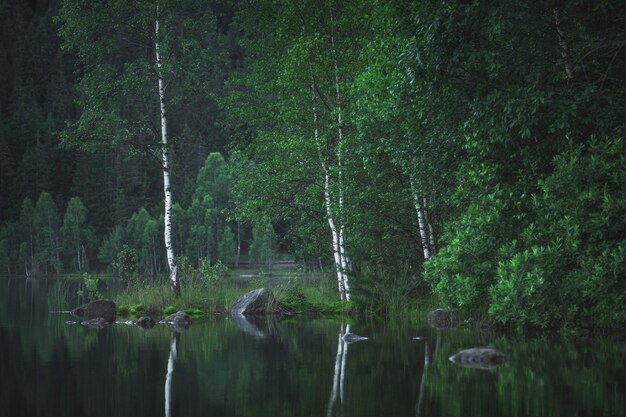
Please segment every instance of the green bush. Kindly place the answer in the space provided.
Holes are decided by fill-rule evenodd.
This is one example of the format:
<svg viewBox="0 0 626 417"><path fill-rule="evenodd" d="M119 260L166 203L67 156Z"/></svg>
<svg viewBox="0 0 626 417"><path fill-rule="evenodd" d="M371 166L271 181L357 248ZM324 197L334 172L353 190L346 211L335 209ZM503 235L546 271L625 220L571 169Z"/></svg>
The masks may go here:
<svg viewBox="0 0 626 417"><path fill-rule="evenodd" d="M489 313L500 322L517 326L558 327L609 327L626 325L626 205L626 151L622 140L592 140L588 146L572 148L555 159L555 171L539 184L539 192L533 198L534 218L521 235L520 240L508 246L509 255L499 262L496 285L491 288Z"/></svg>
<svg viewBox="0 0 626 417"><path fill-rule="evenodd" d="M216 284L222 280L226 275L229 269L219 260L213 264L207 259L205 258L200 260L199 273L202 280L205 285L212 285Z"/></svg>
<svg viewBox="0 0 626 417"><path fill-rule="evenodd" d="M498 189L493 193L482 197L468 207L467 212L449 228L443 238L445 244L436 256L425 263L424 279L428 282L434 293L446 306L474 313L486 310L490 287L495 283L496 259L498 250L508 233L502 231L510 230L506 215L507 203L503 192Z"/></svg>

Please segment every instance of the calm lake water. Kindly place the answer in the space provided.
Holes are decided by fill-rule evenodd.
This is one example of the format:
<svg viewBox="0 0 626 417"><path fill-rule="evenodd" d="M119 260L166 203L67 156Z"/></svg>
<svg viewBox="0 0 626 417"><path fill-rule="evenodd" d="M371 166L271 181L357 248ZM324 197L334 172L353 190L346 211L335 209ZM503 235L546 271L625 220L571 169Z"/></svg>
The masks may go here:
<svg viewBox="0 0 626 417"><path fill-rule="evenodd" d="M294 317L277 322L237 323L228 317L196 321L188 330L178 334L160 324L148 331L121 323L99 330L68 324L69 314L49 313L59 292L75 289L57 280L0 279L0 415L9 417L32 416L163 416L168 417L227 416L388 416L505 417L522 416L626 416L626 346L623 339L601 338L570 340L558 337L520 336L456 329L441 331L399 323L351 321L350 331L371 338L366 341L345 345L337 337L348 325L339 321ZM464 368L450 362L447 358L462 349L490 345L509 355L509 362L494 370Z"/></svg>

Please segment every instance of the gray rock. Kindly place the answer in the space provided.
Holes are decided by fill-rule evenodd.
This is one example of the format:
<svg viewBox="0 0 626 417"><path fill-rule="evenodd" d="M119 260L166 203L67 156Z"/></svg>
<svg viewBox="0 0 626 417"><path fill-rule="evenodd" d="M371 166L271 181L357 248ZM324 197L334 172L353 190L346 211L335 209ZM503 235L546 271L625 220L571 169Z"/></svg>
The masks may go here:
<svg viewBox="0 0 626 417"><path fill-rule="evenodd" d="M427 321L430 326L434 328L440 329L447 328L451 326L453 321L453 316L451 311L443 309L436 309L436 310L429 312L427 316Z"/></svg>
<svg viewBox="0 0 626 417"><path fill-rule="evenodd" d="M352 343L360 341L367 340L368 338L351 333L347 333L342 336L343 341L347 343Z"/></svg>
<svg viewBox="0 0 626 417"><path fill-rule="evenodd" d="M247 293L238 298L231 307L231 315L256 315L282 313L283 310L278 303L270 289L260 288Z"/></svg>
<svg viewBox="0 0 626 417"><path fill-rule="evenodd" d="M115 321L117 310L116 305L113 301L107 300L96 300L80 306L70 312L72 315L84 321L88 321L97 318L102 318L108 323L116 322Z"/></svg>
<svg viewBox="0 0 626 417"><path fill-rule="evenodd" d="M489 347L481 347L479 348L474 348L463 350L450 357L449 360L454 363L464 367L482 369L493 369L505 363L508 359L506 355Z"/></svg>
<svg viewBox="0 0 626 417"><path fill-rule="evenodd" d="M154 327L156 323L155 320L150 317L144 316L145 317L141 317L138 319L133 321L133 324L144 329L150 329Z"/></svg>
<svg viewBox="0 0 626 417"><path fill-rule="evenodd" d="M94 318L87 320L81 322L82 325L90 328L101 329L105 327L108 323L105 319L101 317L96 317L98 318Z"/></svg>
<svg viewBox="0 0 626 417"><path fill-rule="evenodd" d="M175 312L159 322L162 324L170 325L174 330L178 331L187 329L192 323L192 321L188 314L182 311Z"/></svg>

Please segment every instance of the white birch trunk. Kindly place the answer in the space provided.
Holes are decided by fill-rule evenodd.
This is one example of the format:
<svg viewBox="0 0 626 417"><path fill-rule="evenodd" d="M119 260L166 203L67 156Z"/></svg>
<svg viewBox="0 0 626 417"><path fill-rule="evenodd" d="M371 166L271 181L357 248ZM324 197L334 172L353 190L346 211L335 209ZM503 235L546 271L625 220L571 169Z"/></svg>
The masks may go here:
<svg viewBox="0 0 626 417"><path fill-rule="evenodd" d="M325 180L324 183L324 189L325 203L327 214L327 220L331 231L333 246L333 252L337 275L338 287L341 300L349 300L345 285L346 283L343 257L341 253L340 238L334 219L334 214L332 208L332 201L330 193L330 187L329 174L326 165L322 162Z"/></svg>
<svg viewBox="0 0 626 417"><path fill-rule="evenodd" d="M177 268L172 240L171 225L172 197L170 185L170 172L167 123L165 97L165 87L162 72L162 62L160 53L159 38L159 9L157 4L156 12L155 31L155 49L158 80L158 86L160 106L161 131L162 147L163 180L164 188L164 204L165 208L164 217L164 236L167 258L170 271L170 282L172 291L176 296L180 296L180 287L177 272Z"/></svg>
<svg viewBox="0 0 626 417"><path fill-rule="evenodd" d="M319 141L319 133L317 125L318 119L314 81L311 85L313 113L314 133L314 139L318 148L320 161L324 175L324 197L328 223L331 231L333 252L335 267L337 275L338 288L341 300L349 300L349 294L346 290L345 286L347 282L344 269L345 261L341 253L341 244L340 235L335 223L335 214L333 208L332 199L330 191L330 175L324 159Z"/></svg>
<svg viewBox="0 0 626 417"><path fill-rule="evenodd" d="M436 254L436 248L435 235L433 229L432 223L431 223L428 209L428 205L425 198L423 198L424 215L425 219L428 229L429 241L430 251L430 255L433 256Z"/></svg>
<svg viewBox="0 0 626 417"><path fill-rule="evenodd" d="M338 137L337 150L338 180L339 208L338 220L340 224L339 229L339 240L341 265L343 281L343 286L345 290L345 296L346 300L350 301L350 290L347 273L351 268L351 263L346 253L346 244L344 220L344 198L343 175L343 146L342 111L340 89L338 64L336 54L334 32L331 35L331 45L335 75L335 95L337 110L337 133Z"/></svg>
<svg viewBox="0 0 626 417"><path fill-rule="evenodd" d="M425 217L423 209L420 198L416 192L413 179L411 179L410 184L414 205L417 214L418 220L419 230L421 243L423 251L424 260L428 260L430 257L429 241L428 234L426 227Z"/></svg>

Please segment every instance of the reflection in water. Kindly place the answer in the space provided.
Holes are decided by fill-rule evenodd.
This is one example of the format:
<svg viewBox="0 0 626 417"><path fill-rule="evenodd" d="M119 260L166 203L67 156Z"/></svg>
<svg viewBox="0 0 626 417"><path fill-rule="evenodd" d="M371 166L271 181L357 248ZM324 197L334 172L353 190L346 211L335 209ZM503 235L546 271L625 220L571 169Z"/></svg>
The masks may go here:
<svg viewBox="0 0 626 417"><path fill-rule="evenodd" d="M340 328L340 332L338 336L338 343L334 369L333 384L327 410L327 415L328 417L332 416L333 407L337 397L337 393L339 390L340 401L343 402L344 396L345 372L348 349L348 343L344 339L344 335L350 333L350 324L346 325L342 324Z"/></svg>
<svg viewBox="0 0 626 417"><path fill-rule="evenodd" d="M168 360L167 371L165 385L165 417L171 417L172 397L172 393L171 389L173 373L174 371L177 358L178 345L180 333L176 332L172 332L170 340L170 348Z"/></svg>
<svg viewBox="0 0 626 417"><path fill-rule="evenodd" d="M424 364L422 372L422 377L421 377L419 394L418 399L416 406L416 417L420 417L421 413L422 406L424 398L425 386L427 370L430 362L429 357L428 343L426 340L424 348Z"/></svg>
<svg viewBox="0 0 626 417"><path fill-rule="evenodd" d="M182 335L172 334L169 327L158 325L148 332L134 326L112 325L100 331L65 323L70 317L66 314L51 314L50 294L71 294L70 306L77 306L78 281L68 280L56 291L58 281L29 279L28 283L23 279L0 281L0 414L13 417L59 416L72 417L153 416L294 417L337 415L367 417L414 415L418 417L601 416L626 417L626 343L616 338L567 339L540 335L517 335L456 329L438 330L405 322L368 322L358 324L374 336L372 341L350 350L350 381L346 380L348 346L341 340L349 329L332 320L294 317L276 323L276 331L265 338L251 337L240 330L232 320L217 318L199 320ZM492 346L515 359L489 373L458 366L446 358L470 346ZM268 327L264 321L254 323L265 333ZM423 342L410 339L416 333L425 336Z"/></svg>
<svg viewBox="0 0 626 417"><path fill-rule="evenodd" d="M266 338L270 336L275 335L279 317L273 314L251 316L247 316L235 313L231 315L231 318L237 327L243 332L257 338Z"/></svg>

